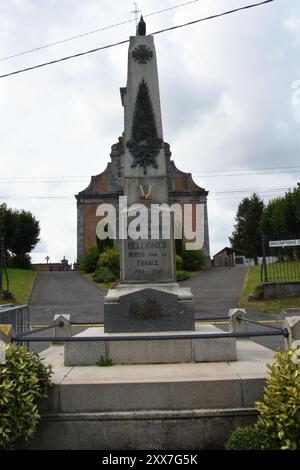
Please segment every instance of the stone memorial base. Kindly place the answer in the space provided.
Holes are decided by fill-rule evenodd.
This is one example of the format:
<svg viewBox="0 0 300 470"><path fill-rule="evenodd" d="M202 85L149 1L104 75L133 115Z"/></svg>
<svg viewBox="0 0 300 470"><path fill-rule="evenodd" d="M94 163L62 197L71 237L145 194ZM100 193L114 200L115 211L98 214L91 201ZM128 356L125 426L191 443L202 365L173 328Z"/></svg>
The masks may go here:
<svg viewBox="0 0 300 470"><path fill-rule="evenodd" d="M30 449L122 450L157 449L165 450L178 449L194 450L207 449L222 449L232 430L239 426L245 426L254 422L257 417L255 402L260 399L267 372L267 364L273 363L273 352L249 340L237 340L237 361L227 361L216 363L166 364L144 365L115 365L111 367L73 367L64 365L63 357L64 353L63 346L52 346L41 354L45 363L53 366L52 386L49 392L49 397L40 404L42 418L37 431L28 442L19 443L19 448Z"/></svg>
<svg viewBox="0 0 300 470"><path fill-rule="evenodd" d="M104 300L104 330L106 333L133 332L144 332L191 331L195 330L193 308L193 295L190 288L182 288L176 283L163 283L141 284L120 284L116 287L109 290Z"/></svg>
<svg viewBox="0 0 300 470"><path fill-rule="evenodd" d="M173 334L180 334L181 339L172 339L154 340L153 336L161 336L162 333L131 333L130 336L136 336L137 340L126 340L126 334L114 333L105 333L102 327L89 328L75 336L102 336L103 341L92 341L66 342L64 350L64 362L66 366L90 366L94 365L102 358L105 360L111 360L113 364L155 364L178 363L237 361L236 342L236 338L208 338L206 339L189 337L198 334L225 333L213 325L202 325L196 327L195 331L176 332L172 331L163 333L166 338ZM138 339L140 337L144 339Z"/></svg>

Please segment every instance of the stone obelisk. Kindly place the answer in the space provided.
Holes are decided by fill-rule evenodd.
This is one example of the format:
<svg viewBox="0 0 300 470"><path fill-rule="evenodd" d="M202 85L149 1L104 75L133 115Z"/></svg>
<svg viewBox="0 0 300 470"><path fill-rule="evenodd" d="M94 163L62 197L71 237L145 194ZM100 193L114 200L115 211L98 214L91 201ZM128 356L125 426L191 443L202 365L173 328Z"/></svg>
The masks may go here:
<svg viewBox="0 0 300 470"><path fill-rule="evenodd" d="M120 90L124 109L124 139L125 143L124 164L124 194L127 198L127 205L130 209L120 213L119 218L126 216L128 237L120 241L121 265L120 284L115 288L110 290L105 298L104 313L104 327L106 332L194 330L194 323L192 301L193 297L189 289L180 288L176 281L175 247L172 218L169 222L169 233L167 220L170 215L167 208L168 198L168 184L166 170L166 160L163 136L156 54L153 36L146 35L146 26L141 16L136 36L130 37L128 56L128 68L127 87ZM140 236L130 237L130 225L137 226L140 220ZM165 203L164 210L157 209Z"/></svg>
<svg viewBox="0 0 300 470"><path fill-rule="evenodd" d="M130 42L128 54L128 69L127 88L123 91L125 140L124 171L124 193L127 197L128 206L135 204L143 204L148 211L148 231L144 225L140 240L133 241L129 239L122 243L121 282L174 282L176 277L174 238L162 239L162 233L157 237L145 241L145 235L150 237L150 224L155 222L151 216L150 207L168 202L168 185L166 171L166 163L163 136L156 54L153 37L145 35L146 25L141 17L137 30L137 35L130 38ZM162 224L160 223L156 228L161 232Z"/></svg>

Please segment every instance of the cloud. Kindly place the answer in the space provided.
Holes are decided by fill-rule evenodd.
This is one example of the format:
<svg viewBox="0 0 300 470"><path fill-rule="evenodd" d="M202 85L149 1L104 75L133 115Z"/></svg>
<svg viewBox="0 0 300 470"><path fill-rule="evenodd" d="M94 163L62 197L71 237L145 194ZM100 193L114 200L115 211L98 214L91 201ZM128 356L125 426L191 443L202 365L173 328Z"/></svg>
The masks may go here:
<svg viewBox="0 0 300 470"><path fill-rule="evenodd" d="M286 21L285 19L284 24L286 28L289 32L294 33L300 30L300 18L294 17L295 16L290 16Z"/></svg>
<svg viewBox="0 0 300 470"><path fill-rule="evenodd" d="M48 247L47 242L43 241L40 241L36 246L33 251L34 255L40 254L44 255L43 254L48 251ZM41 262L44 262L44 258L43 261Z"/></svg>

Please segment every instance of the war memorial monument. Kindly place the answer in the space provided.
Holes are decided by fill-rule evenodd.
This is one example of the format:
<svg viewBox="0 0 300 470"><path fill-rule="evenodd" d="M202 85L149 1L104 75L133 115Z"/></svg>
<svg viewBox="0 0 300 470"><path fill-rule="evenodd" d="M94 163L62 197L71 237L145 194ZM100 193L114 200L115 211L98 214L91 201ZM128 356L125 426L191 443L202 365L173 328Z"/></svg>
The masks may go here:
<svg viewBox="0 0 300 470"><path fill-rule="evenodd" d="M156 55L153 36L146 34L146 25L141 18L136 35L129 40L127 87L120 90L124 111L124 133L112 150L112 162L104 174L93 177L90 186L76 196L78 205L78 251L83 252L92 240L87 225L89 220L96 233L96 209L102 201L116 205L119 197L127 197L126 215L120 210L116 224L121 228L124 214L126 235L118 238L121 257L120 282L107 292L104 302L104 326L90 327L61 344L54 344L42 354L46 363L52 364L54 373L51 394L42 407L43 417L39 431L26 448L53 449L196 449L221 448L232 429L255 421L256 415L254 404L259 398L265 381L267 363L272 362L273 352L246 338L236 338L213 325L194 322L193 295L189 288L180 286L176 281L174 223L167 228L161 213L154 224L154 237L129 238L127 230L135 216L137 207L144 206L147 221L151 214L151 206L163 206L171 221L174 217L168 207L174 203L198 202L202 205L200 230L204 253L209 254L206 200L207 192L193 183L190 175L179 172L170 160L170 149L163 139ZM246 312L234 309L229 312L229 332L244 332L248 325L238 319ZM70 319L62 314L54 335L64 337L72 335ZM113 363L113 367L97 367L96 362L100 360ZM152 234L149 224L142 234ZM183 187L174 188L175 181L183 183ZM169 229L169 238L164 236Z"/></svg>

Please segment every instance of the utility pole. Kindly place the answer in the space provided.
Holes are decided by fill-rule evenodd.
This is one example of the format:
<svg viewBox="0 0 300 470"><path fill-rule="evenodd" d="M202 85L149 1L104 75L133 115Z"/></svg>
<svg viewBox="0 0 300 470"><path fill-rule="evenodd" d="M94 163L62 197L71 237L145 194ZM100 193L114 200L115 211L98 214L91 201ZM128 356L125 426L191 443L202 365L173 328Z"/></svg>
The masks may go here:
<svg viewBox="0 0 300 470"><path fill-rule="evenodd" d="M9 281L6 269L6 255L5 250L4 239L2 236L0 239L0 298L9 298ZM4 274L6 278L6 289L3 288L3 278Z"/></svg>

